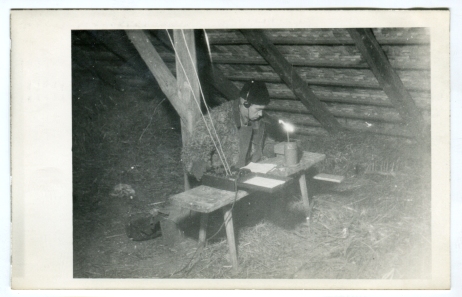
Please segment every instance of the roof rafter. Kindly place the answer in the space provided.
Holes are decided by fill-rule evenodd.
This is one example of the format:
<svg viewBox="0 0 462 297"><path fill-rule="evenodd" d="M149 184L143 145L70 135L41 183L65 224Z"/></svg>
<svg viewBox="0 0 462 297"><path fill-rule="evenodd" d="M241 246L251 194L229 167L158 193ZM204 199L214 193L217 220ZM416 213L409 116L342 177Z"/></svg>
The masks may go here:
<svg viewBox="0 0 462 297"><path fill-rule="evenodd" d="M371 29L347 29L350 35L355 42L358 49L371 68L381 87L388 97L403 119L414 132L420 134L423 120L421 115L416 106L414 101L409 93L404 86L400 78L394 70L378 42L377 41Z"/></svg>
<svg viewBox="0 0 462 297"><path fill-rule="evenodd" d="M328 132L335 133L339 131L343 128L342 127L330 112L312 91L308 85L297 73L294 68L264 34L262 30L253 30L241 30L241 32L254 47L273 68L275 71L307 108L311 111L313 115Z"/></svg>

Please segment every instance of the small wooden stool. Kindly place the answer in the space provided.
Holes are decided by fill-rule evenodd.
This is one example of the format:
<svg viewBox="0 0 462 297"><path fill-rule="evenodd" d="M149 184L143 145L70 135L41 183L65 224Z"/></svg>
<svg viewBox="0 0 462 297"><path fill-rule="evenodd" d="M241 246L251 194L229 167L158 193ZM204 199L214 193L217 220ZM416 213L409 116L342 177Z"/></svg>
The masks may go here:
<svg viewBox="0 0 462 297"><path fill-rule="evenodd" d="M208 218L208 214L218 209L222 208L223 212L229 250L230 255L234 271L237 272L238 268L237 253L232 215L232 210L233 202L239 200L248 195L248 192L239 190L236 198L236 192L223 190L201 185L197 187L170 197L172 204L194 211L201 213L201 217L199 235L199 243L205 243L206 237L206 231Z"/></svg>

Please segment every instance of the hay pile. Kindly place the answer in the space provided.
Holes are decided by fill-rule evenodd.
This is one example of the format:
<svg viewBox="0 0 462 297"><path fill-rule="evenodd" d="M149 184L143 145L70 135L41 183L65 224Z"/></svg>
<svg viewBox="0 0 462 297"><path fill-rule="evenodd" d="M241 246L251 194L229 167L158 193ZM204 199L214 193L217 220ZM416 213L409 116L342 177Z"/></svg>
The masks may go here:
<svg viewBox="0 0 462 297"><path fill-rule="evenodd" d="M205 247L201 254L190 262L186 274L184 271L174 277L205 278L262 278L347 279L396 279L425 278L431 276L431 264L430 203L428 195L423 195L419 185L408 187L410 180L386 178L379 182L347 180L346 184L327 193L316 195L310 225L300 223L295 229L282 227L274 217L268 217L255 225L247 227L239 231L238 246L238 257L240 268L237 275L233 274L224 233L221 241L212 243ZM280 215L291 216L302 209L302 204L295 200L280 211Z"/></svg>
<svg viewBox="0 0 462 297"><path fill-rule="evenodd" d="M394 176L371 172L360 176L353 174L338 185L324 182L312 182L311 189L315 188L313 209L309 224L302 219L294 227L280 222L295 217L304 218L300 194L296 194L285 198L278 206L272 205L277 210L265 215L264 219L252 225L246 226L239 230L239 222L237 222L239 271L237 275L233 274L224 232L221 233L221 240L209 244L189 262L188 268L177 275L177 277L197 278L295 278L318 279L322 278L345 279L398 279L425 278L431 276L430 187L430 177L428 168L422 165L423 156L419 156L420 161L411 158L399 149L408 148L411 144L407 143L388 151L391 146L374 146L366 140L367 147L358 149L359 143L346 144L347 140L343 138L334 148L344 146L345 150L335 155L331 145L324 148L330 154L331 161L336 156L342 156L336 160L335 167L328 167L330 163L323 165L337 173L344 172L356 162L370 160L385 156L401 156L404 164ZM261 209L252 209L249 213L265 211ZM367 149L372 151L368 154L363 154Z"/></svg>
<svg viewBox="0 0 462 297"><path fill-rule="evenodd" d="M154 267L159 270L159 262L152 258L145 269L139 270L146 261L133 256L139 253L154 256L153 250L161 252L155 239L144 244L135 243L127 238L124 227L129 217L148 212L158 206L174 193L180 192L183 188L183 174L180 159L181 137L179 121L169 105L168 101L154 93L147 97L139 97L137 92L120 92L104 86L95 81L96 86L86 85L85 89L94 90L90 92L78 92L73 98L73 199L74 277L133 277L139 276L150 277L161 273L151 271Z"/></svg>
<svg viewBox="0 0 462 297"><path fill-rule="evenodd" d="M158 201L166 198L168 192L162 197L152 197L152 193L156 193L168 185L172 193L178 192L177 181L171 180L171 174L182 178L182 167L180 162L181 130L176 114L166 99L153 97L149 100L142 100L136 96L136 92L120 92L106 88L103 92L79 96L75 101L73 113L73 149L74 181L74 202L80 203L84 207L104 200L117 184L127 184L134 188L138 199ZM169 172L168 176L163 177L162 172ZM97 201L87 201L92 198Z"/></svg>
<svg viewBox="0 0 462 297"><path fill-rule="evenodd" d="M419 166L421 162L420 159L424 152L429 152L429 145L423 145L411 140L361 133L345 132L336 136L323 137L317 136L300 139L301 146L304 150L326 154L326 159L316 167L322 172L350 176L360 175L364 173L377 173L385 175L393 175L406 170L414 166Z"/></svg>

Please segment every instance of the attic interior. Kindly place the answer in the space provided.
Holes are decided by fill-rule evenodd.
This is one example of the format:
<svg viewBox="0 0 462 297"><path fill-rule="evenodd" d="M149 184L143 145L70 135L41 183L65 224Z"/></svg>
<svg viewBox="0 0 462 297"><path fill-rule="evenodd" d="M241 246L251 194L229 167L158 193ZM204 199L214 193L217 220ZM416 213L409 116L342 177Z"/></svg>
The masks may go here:
<svg viewBox="0 0 462 297"><path fill-rule="evenodd" d="M295 189L269 200L262 197L236 204L235 225L240 249L239 260L244 263L238 275L232 275L226 255L226 238L218 220L208 227L217 235L198 256L187 263L191 255L181 250L173 251L158 238L140 242L131 241L124 233L125 221L134 213L156 211L171 195L184 191L181 158L182 137L180 116L169 92L178 92L176 86L167 90L155 76L155 70L163 65L177 79L175 30L109 31L73 31L72 36L74 223L74 277L86 278L163 277L187 278L426 278L430 272L430 148L430 36L427 28L384 28L332 29L193 30L199 80L206 101L211 108L236 97L247 80L264 81L272 100L264 116L273 121L280 119L295 124L294 136L305 150L326 154L326 159L316 167L318 171L346 176L345 182L337 185L308 181L314 197L313 213L315 221L309 228L299 229L300 216L299 192ZM155 63L140 52L140 46L158 54L161 60ZM199 223L193 219L184 232L193 239Z"/></svg>

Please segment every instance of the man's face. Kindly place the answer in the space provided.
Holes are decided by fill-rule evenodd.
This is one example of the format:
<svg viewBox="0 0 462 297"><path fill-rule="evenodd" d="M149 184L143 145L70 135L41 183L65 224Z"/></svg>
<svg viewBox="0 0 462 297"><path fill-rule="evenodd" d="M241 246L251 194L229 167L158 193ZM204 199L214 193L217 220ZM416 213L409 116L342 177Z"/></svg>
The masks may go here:
<svg viewBox="0 0 462 297"><path fill-rule="evenodd" d="M259 119L263 115L263 111L266 107L266 105L253 105L253 104L249 107L248 112L248 114L249 120L254 121Z"/></svg>

